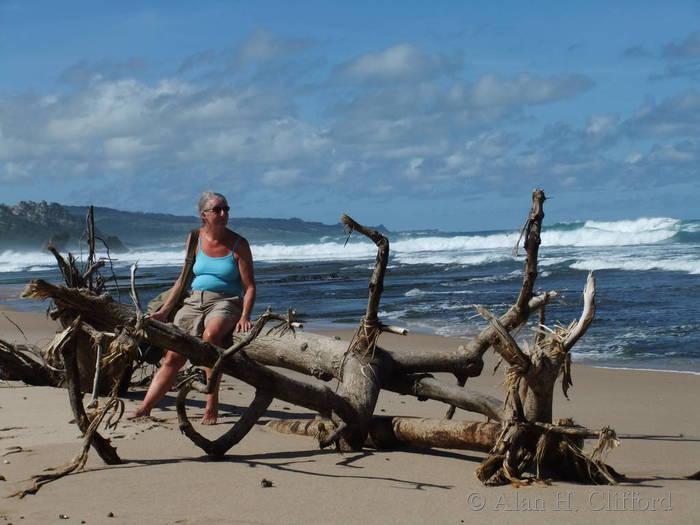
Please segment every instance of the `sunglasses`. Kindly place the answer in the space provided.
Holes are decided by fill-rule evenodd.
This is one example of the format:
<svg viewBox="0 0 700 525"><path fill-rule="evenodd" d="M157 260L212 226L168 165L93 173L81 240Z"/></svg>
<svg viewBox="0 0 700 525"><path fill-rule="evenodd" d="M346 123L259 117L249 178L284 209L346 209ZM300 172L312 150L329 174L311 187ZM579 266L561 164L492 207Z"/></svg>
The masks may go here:
<svg viewBox="0 0 700 525"><path fill-rule="evenodd" d="M216 214L223 212L228 214L230 210L230 206L215 206L211 208L203 211L208 212L212 212Z"/></svg>

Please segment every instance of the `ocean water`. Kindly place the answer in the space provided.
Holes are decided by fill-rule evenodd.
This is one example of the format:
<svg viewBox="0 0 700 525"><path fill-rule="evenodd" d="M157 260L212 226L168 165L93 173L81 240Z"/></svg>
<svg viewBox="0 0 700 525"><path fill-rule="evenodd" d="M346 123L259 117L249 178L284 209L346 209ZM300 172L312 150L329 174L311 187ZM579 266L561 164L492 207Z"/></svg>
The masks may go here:
<svg viewBox="0 0 700 525"><path fill-rule="evenodd" d="M613 222L586 221L544 225L536 289L560 291L559 299L547 308L547 324L567 323L580 316L582 291L588 271L594 271L597 278L597 312L594 324L574 348L573 360L600 366L700 372L700 220L683 221L671 218L645 218ZM382 321L424 332L464 338L486 325L471 307L477 303L500 315L515 301L522 277L523 257L511 255L519 232L499 231L445 233L432 231L399 233L391 236L391 253L381 305ZM346 243L341 231L337 237L311 238L293 245L280 238L278 242L257 244L251 239L258 291L256 314L270 304L279 313L293 306L309 328L353 328L366 307L368 281L377 251L372 243L356 233ZM139 292L143 303L170 286L177 276L184 258L184 233L182 245L156 246L119 255L102 274L113 277L109 291L128 303L129 265L138 261ZM22 310L44 311L47 304L17 298L26 281L37 278L61 281L51 254L8 252L0 253L0 302Z"/></svg>

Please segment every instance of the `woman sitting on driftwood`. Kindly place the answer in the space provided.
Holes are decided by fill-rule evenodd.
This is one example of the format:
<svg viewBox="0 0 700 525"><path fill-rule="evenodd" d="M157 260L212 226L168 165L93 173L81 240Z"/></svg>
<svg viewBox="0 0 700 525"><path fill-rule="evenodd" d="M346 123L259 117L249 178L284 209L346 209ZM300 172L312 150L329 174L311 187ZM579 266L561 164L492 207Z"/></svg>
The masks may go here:
<svg viewBox="0 0 700 525"><path fill-rule="evenodd" d="M174 317L174 324L185 331L217 346L223 346L225 339L232 331L245 332L252 327L250 316L256 296L252 254L246 239L227 228L229 208L226 198L218 193L207 191L202 194L198 206L202 221L193 271L192 291ZM177 373L184 365L187 358L172 351L167 351L162 365L157 371L141 405L131 417L148 416L151 410L164 396L174 383ZM167 301L150 317L167 323L185 284L186 276L184 271L172 287ZM218 385L214 392L208 395L202 424L216 424L218 407ZM207 380L212 371L206 368ZM196 229L191 235L196 235Z"/></svg>

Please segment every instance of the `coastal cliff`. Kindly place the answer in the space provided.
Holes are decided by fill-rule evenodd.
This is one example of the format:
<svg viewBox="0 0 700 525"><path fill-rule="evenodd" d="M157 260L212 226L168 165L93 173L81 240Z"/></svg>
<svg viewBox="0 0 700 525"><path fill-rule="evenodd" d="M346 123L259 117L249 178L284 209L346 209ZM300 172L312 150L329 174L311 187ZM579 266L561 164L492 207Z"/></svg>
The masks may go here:
<svg viewBox="0 0 700 525"><path fill-rule="evenodd" d="M81 217L71 213L64 207L56 203L22 201L17 204L9 206L0 204L0 249L12 249L33 250L46 249L47 245L52 245L61 250L67 248L71 249L77 245L85 227L85 214ZM127 249L118 238L109 239L98 229L97 234L108 242L114 251L123 251Z"/></svg>

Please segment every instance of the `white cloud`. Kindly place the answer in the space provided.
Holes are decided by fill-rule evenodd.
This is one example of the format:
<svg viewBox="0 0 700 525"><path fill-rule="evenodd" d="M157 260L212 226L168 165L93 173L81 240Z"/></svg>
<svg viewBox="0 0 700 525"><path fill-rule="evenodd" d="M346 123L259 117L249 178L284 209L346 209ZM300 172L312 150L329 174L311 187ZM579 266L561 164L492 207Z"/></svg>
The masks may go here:
<svg viewBox="0 0 700 525"><path fill-rule="evenodd" d="M493 158L504 156L514 149L519 140L518 136L500 131L490 131L479 134L475 139L468 141L465 145L465 150L480 157Z"/></svg>
<svg viewBox="0 0 700 525"><path fill-rule="evenodd" d="M0 180L7 182L11 182L29 178L31 174L33 166L33 162L23 163L11 162L4 162L0 168Z"/></svg>
<svg viewBox="0 0 700 525"><path fill-rule="evenodd" d="M193 58L187 69L234 59L250 61L243 72L230 70L228 76L180 76L157 79L92 77L88 83L72 85L70 91L0 98L0 176L4 180L47 180L71 177L111 177L110 182L131 177L147 181L149 194L177 204L179 196L203 189L202 185L233 188L238 195L275 188L323 191L383 195L393 192L418 196L461 193L467 184L472 195L487 187L517 184L602 185L611 173L651 173L665 162L682 168L678 178L688 174L699 149L680 143L652 148L631 147L618 139L700 131L700 96L693 89L656 104L647 104L629 119L613 114L593 114L579 127L563 121L545 125L538 137L537 120L523 125L523 117L538 116L538 105L572 99L594 86L582 75L486 74L469 81L460 78L458 62L444 55L429 53L411 44L401 44L360 56L334 69L334 82L319 84L316 70L289 83L266 81L255 64L269 62L268 68L285 70L303 44L258 31L233 52L210 51Z"/></svg>
<svg viewBox="0 0 700 525"><path fill-rule="evenodd" d="M658 145L653 148L649 156L649 161L663 163L680 164L697 163L699 154L697 145L689 141L685 141L681 143Z"/></svg>
<svg viewBox="0 0 700 525"><path fill-rule="evenodd" d="M430 54L411 44L404 43L390 47L378 52L365 53L339 66L336 70L337 79L345 81L364 83L382 83L412 81L435 77L451 73L460 62L440 54Z"/></svg>
<svg viewBox="0 0 700 525"><path fill-rule="evenodd" d="M662 53L664 57L677 59L694 58L700 58L700 31L696 31L687 36L686 38L679 42L678 41L669 43L664 46Z"/></svg>
<svg viewBox="0 0 700 525"><path fill-rule="evenodd" d="M298 183L301 178L302 170L298 169L271 169L262 174L262 179L263 183L268 186L279 187L289 187Z"/></svg>
<svg viewBox="0 0 700 525"><path fill-rule="evenodd" d="M700 142L694 139L688 139L670 143L658 143L651 146L647 153L639 152L629 153L625 159L625 163L632 174L637 177L644 176L648 177L649 182L661 185L668 185L680 182L691 182L696 185L700 172Z"/></svg>
<svg viewBox="0 0 700 525"><path fill-rule="evenodd" d="M183 147L178 153L178 158L183 161L192 162L214 160L227 160L243 163L254 163L259 164L287 162L306 159L308 163L328 146L328 140L323 136L323 131L297 119L285 118L231 126L219 131L201 134Z"/></svg>
<svg viewBox="0 0 700 525"><path fill-rule="evenodd" d="M239 58L244 61L267 61L287 56L303 50L313 44L313 41L309 39L303 39L281 38L275 36L271 31L263 29L257 29L251 34L249 38L240 45L236 52Z"/></svg>
<svg viewBox="0 0 700 525"><path fill-rule="evenodd" d="M557 176L569 175L573 173L590 172L598 171L599 163L596 159L588 159L577 161L573 160L563 160L552 165L549 169L551 173ZM571 180L567 183L571 185Z"/></svg>
<svg viewBox="0 0 700 525"><path fill-rule="evenodd" d="M619 115L593 115L587 118L583 139L586 147L593 149L612 145L617 141L620 131L620 119Z"/></svg>
<svg viewBox="0 0 700 525"><path fill-rule="evenodd" d="M643 160L644 156L642 153L638 152L634 152L630 153L626 156L624 161L629 164L636 164Z"/></svg>
<svg viewBox="0 0 700 525"><path fill-rule="evenodd" d="M522 73L514 77L505 77L497 75L486 75L477 80L475 84L467 91L466 97L469 103L477 107L522 105L539 104L570 98L590 89L593 85L593 81L582 75L558 75L547 77L539 77L526 73Z"/></svg>
<svg viewBox="0 0 700 525"><path fill-rule="evenodd" d="M203 66L210 66L216 63L220 60L225 57L225 53L223 52L207 49L195 53L184 59L178 69L178 73L184 73Z"/></svg>
<svg viewBox="0 0 700 525"><path fill-rule="evenodd" d="M404 177L410 179L416 180L423 176L423 169L425 162L424 158L416 157L410 159L406 168L403 173Z"/></svg>
<svg viewBox="0 0 700 525"><path fill-rule="evenodd" d="M69 67L60 74L59 79L70 84L80 84L87 83L96 79L107 80L111 80L123 77L129 77L146 72L149 68L149 64L145 59L137 57L133 57L122 61L117 61L105 59L93 62L83 60Z"/></svg>
<svg viewBox="0 0 700 525"><path fill-rule="evenodd" d="M104 153L109 158L134 159L146 155L155 151L155 147L144 144L140 138L136 137L115 137L109 139L104 142Z"/></svg>
<svg viewBox="0 0 700 525"><path fill-rule="evenodd" d="M674 96L664 99L660 104L650 103L644 104L633 116L624 123L627 133L632 136L643 137L682 136L696 136L700 134L700 94L694 89L688 89Z"/></svg>
<svg viewBox="0 0 700 525"><path fill-rule="evenodd" d="M46 120L42 134L50 141L61 142L81 141L142 133L151 127L165 124L171 115L172 105L193 92L192 86L176 80L168 79L162 80L153 86L146 85L133 79L125 79L114 81L99 81L91 83L86 90L71 96L56 98L54 103L44 108L46 114L40 115Z"/></svg>
<svg viewBox="0 0 700 525"><path fill-rule="evenodd" d="M595 136L608 136L616 133L619 119L618 115L594 115L587 118L585 131L588 135Z"/></svg>

